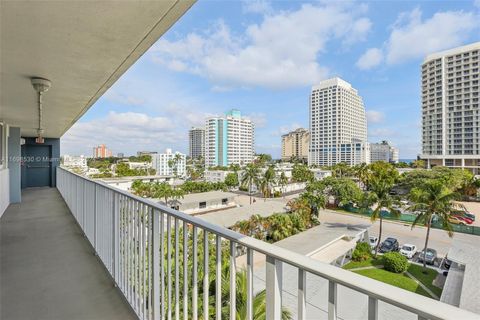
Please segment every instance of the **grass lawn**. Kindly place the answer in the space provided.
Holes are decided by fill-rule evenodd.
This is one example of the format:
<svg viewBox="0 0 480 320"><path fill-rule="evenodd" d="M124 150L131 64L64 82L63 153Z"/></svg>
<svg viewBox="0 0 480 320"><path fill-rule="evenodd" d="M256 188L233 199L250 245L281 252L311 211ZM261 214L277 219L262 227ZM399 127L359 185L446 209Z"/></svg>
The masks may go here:
<svg viewBox="0 0 480 320"><path fill-rule="evenodd" d="M381 265L383 264L382 258L380 257L376 259L371 259L364 261L361 262L351 261L342 267L345 269L352 269L356 268L372 266Z"/></svg>
<svg viewBox="0 0 480 320"><path fill-rule="evenodd" d="M406 275L393 273L382 269L369 269L353 271L354 272L361 275L383 282L415 293L431 298L431 296L423 289L412 279Z"/></svg>
<svg viewBox="0 0 480 320"><path fill-rule="evenodd" d="M442 289L437 287L432 284L438 273L434 270L427 268L427 274L423 273L424 270L422 266L416 265L411 263L407 271L411 274L421 282L434 293L438 296L440 297L442 293Z"/></svg>
<svg viewBox="0 0 480 320"><path fill-rule="evenodd" d="M382 269L372 268L373 269L355 270L351 271L353 272L400 288L413 292L432 298L429 294L412 279L406 275L393 273ZM438 273L434 270L428 268L426 274L423 273L423 267L415 264L410 264L408 270L409 273L416 278L429 289L439 297L441 296L442 290L432 284ZM360 262L351 261L342 268L349 270L350 269L365 267L381 265L383 264L382 258L380 257L376 259L371 259Z"/></svg>

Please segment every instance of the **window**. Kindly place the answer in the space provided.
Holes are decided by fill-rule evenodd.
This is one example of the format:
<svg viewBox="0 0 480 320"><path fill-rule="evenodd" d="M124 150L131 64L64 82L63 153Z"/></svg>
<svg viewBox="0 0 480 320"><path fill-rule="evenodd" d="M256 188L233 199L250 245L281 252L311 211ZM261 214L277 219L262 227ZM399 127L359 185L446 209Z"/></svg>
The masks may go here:
<svg viewBox="0 0 480 320"><path fill-rule="evenodd" d="M223 199L222 200L222 205L227 205L228 204L228 200L229 199L225 198Z"/></svg>
<svg viewBox="0 0 480 320"><path fill-rule="evenodd" d="M206 202L199 202L199 208L202 209L206 208Z"/></svg>

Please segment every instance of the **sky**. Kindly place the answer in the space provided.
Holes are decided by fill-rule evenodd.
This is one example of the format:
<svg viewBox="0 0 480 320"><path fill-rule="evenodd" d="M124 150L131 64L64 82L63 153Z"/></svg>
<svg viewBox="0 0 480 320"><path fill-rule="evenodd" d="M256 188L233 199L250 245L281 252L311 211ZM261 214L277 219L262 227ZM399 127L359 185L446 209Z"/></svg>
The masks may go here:
<svg viewBox="0 0 480 320"><path fill-rule="evenodd" d="M320 1L315 2L254 0L250 1L215 1L199 0L117 81L61 139L62 154L91 156L93 146L104 143L114 153L135 154L139 150L162 151L166 148L188 153L188 130L193 126L203 126L208 116L223 114L234 107L255 122L255 148L257 153L268 153L279 159L281 148L281 135L300 127L308 128L309 94L312 86L324 79L338 76L352 84L363 98L367 114L369 142L388 140L400 149L400 158L415 158L421 151L420 72L421 63L427 54L475 42L480 41L480 1L378 1L374 2Z"/></svg>

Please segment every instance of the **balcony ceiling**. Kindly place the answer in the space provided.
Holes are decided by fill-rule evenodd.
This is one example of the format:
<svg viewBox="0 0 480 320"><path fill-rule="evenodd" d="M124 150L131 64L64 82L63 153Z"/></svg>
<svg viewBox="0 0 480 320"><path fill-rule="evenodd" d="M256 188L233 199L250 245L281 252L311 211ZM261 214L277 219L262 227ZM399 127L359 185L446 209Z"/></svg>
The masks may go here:
<svg viewBox="0 0 480 320"><path fill-rule="evenodd" d="M183 1L164 0L160 1L4 1L0 2L0 46L1 50L0 119L11 125L21 127L22 136L35 136L38 120L36 93L30 83L30 77L43 77L52 81L52 86L43 99L45 137L61 137L132 64L190 8L194 0Z"/></svg>

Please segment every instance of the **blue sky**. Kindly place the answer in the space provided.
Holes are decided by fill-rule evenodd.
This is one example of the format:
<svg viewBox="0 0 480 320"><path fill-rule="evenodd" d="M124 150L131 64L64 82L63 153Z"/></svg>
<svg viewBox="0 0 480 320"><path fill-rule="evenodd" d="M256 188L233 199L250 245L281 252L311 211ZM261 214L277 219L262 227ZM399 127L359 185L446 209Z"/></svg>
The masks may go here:
<svg viewBox="0 0 480 320"><path fill-rule="evenodd" d="M62 154L90 154L94 144L105 143L115 153L133 154L140 150L162 151L166 148L188 152L188 129L192 126L201 126L209 115L221 114L235 107L256 123L256 151L270 153L276 158L280 156L281 135L300 126L308 128L308 97L311 86L326 78L338 76L351 83L363 98L367 112L369 142L388 140L400 148L400 158L414 158L420 151L420 64L427 54L480 40L480 1L397 1L357 2L243 1L204 1L200 0L151 48L120 79L62 138Z"/></svg>

